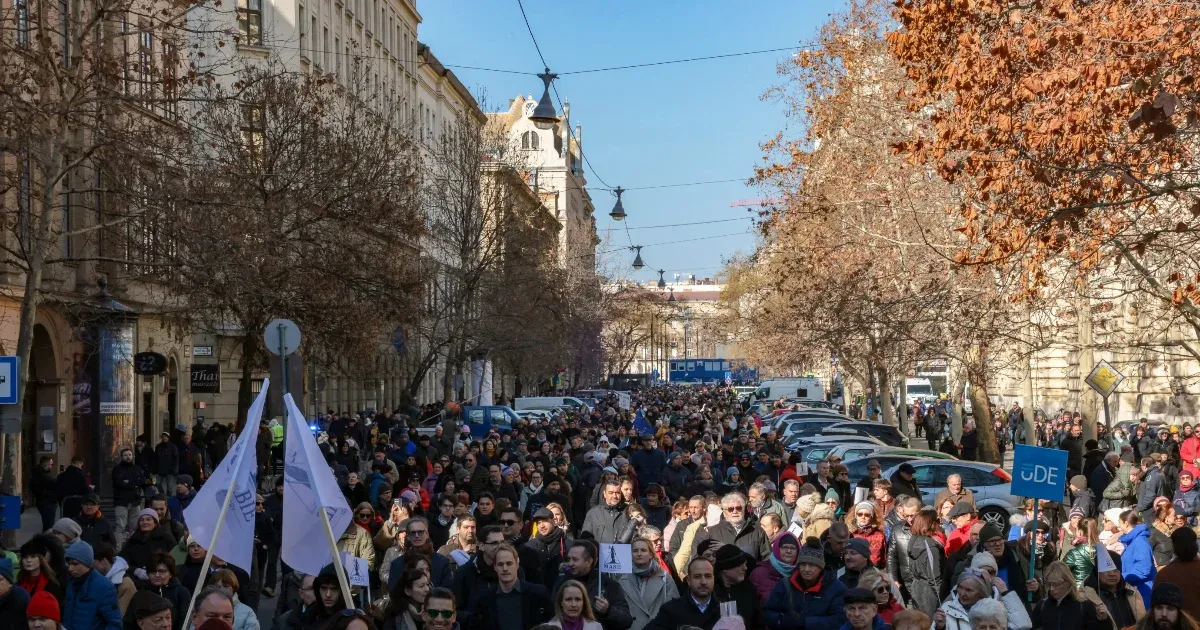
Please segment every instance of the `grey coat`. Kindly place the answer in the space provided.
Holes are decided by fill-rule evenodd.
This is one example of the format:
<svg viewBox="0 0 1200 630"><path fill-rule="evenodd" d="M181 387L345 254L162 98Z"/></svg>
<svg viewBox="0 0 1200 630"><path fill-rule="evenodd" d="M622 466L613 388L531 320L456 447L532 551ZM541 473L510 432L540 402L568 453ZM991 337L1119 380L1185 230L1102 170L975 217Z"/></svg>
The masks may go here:
<svg viewBox="0 0 1200 630"><path fill-rule="evenodd" d="M644 580L640 577L633 574L622 574L618 576L618 581L625 595L633 622L629 630L642 630L658 613L662 605L678 597L679 593L673 579L660 568L652 575Z"/></svg>

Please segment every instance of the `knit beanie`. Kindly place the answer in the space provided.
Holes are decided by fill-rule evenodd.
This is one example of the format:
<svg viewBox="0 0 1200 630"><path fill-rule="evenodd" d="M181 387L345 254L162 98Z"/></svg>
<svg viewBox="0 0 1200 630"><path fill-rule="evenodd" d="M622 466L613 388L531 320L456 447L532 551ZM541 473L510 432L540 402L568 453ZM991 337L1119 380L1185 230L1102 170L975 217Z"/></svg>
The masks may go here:
<svg viewBox="0 0 1200 630"><path fill-rule="evenodd" d="M82 533L82 527L76 522L69 518L61 518L56 521L51 528L50 532L62 534L70 540L78 539Z"/></svg>
<svg viewBox="0 0 1200 630"><path fill-rule="evenodd" d="M989 553L978 553L973 556L970 567L981 570L987 568L988 568L995 572L998 572L998 565L994 557Z"/></svg>
<svg viewBox="0 0 1200 630"><path fill-rule="evenodd" d="M869 543L866 538L856 537L852 537L847 541L845 546L847 550L852 550L865 558L870 559L871 555Z"/></svg>
<svg viewBox="0 0 1200 630"><path fill-rule="evenodd" d="M979 542L985 542L997 537L1004 538L1003 534L999 527L993 524L989 523L980 530L979 537Z"/></svg>
<svg viewBox="0 0 1200 630"><path fill-rule="evenodd" d="M172 608L170 601L148 590L144 590L136 592L129 603L128 607L136 621Z"/></svg>
<svg viewBox="0 0 1200 630"><path fill-rule="evenodd" d="M14 567L12 561L7 557L0 557L0 577L8 581L11 585L15 583L14 574Z"/></svg>
<svg viewBox="0 0 1200 630"><path fill-rule="evenodd" d="M824 553L822 549L808 546L804 546L799 549L797 560L797 565L804 564L810 564L818 567L824 569L825 565Z"/></svg>
<svg viewBox="0 0 1200 630"><path fill-rule="evenodd" d="M94 553L91 545L84 541L78 540L69 546L66 550L65 556L67 560L74 560L90 568L94 566Z"/></svg>
<svg viewBox="0 0 1200 630"><path fill-rule="evenodd" d="M159 515L157 511L151 508L145 508L138 512L135 522L144 516L148 516L154 519L155 523L159 521Z"/></svg>
<svg viewBox="0 0 1200 630"><path fill-rule="evenodd" d="M61 622L61 618L60 609L57 600L48 592L43 590L34 594L30 599L27 605L25 615L27 619L44 618L52 620L56 622Z"/></svg>

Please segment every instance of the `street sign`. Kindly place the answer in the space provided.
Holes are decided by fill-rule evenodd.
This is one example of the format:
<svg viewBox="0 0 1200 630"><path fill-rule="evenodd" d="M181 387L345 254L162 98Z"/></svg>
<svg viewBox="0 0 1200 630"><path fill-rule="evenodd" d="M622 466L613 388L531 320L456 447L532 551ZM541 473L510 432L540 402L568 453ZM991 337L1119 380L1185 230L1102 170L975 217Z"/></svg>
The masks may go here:
<svg viewBox="0 0 1200 630"><path fill-rule="evenodd" d="M1014 449L1013 475L1010 490L1013 495L1057 502L1063 500L1067 479L1067 451L1055 449L1017 444Z"/></svg>
<svg viewBox="0 0 1200 630"><path fill-rule="evenodd" d="M20 379L19 364L19 358L15 356L0 356L0 405L8 405L17 404L20 398L19 377Z"/></svg>
<svg viewBox="0 0 1200 630"><path fill-rule="evenodd" d="M724 378L725 385L732 385L733 376L731 371L726 371Z"/></svg>
<svg viewBox="0 0 1200 630"><path fill-rule="evenodd" d="M165 356L156 352L142 352L134 355L134 372L140 375L149 376L160 374L166 371L167 365L167 360Z"/></svg>
<svg viewBox="0 0 1200 630"><path fill-rule="evenodd" d="M21 497L17 496L0 496L0 529L8 529L17 530L21 529Z"/></svg>
<svg viewBox="0 0 1200 630"><path fill-rule="evenodd" d="M1097 393L1106 398L1111 395L1125 378L1122 374L1105 361L1101 360L1094 368L1086 378L1085 382L1094 389Z"/></svg>
<svg viewBox="0 0 1200 630"><path fill-rule="evenodd" d="M213 346L193 346L193 357L213 357Z"/></svg>
<svg viewBox="0 0 1200 630"><path fill-rule="evenodd" d="M284 356L294 353L299 347L301 339L300 329L293 321L286 319L276 319L269 323L264 331L264 342L269 351L274 354Z"/></svg>

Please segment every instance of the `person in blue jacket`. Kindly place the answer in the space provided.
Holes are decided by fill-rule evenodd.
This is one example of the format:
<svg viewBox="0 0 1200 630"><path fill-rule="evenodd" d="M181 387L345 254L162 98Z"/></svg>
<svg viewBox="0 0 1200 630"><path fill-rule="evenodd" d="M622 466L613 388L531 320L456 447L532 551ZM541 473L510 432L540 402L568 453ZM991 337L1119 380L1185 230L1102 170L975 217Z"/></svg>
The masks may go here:
<svg viewBox="0 0 1200 630"><path fill-rule="evenodd" d="M103 575L93 570L94 554L92 547L80 539L67 548L65 555L70 578L67 582L64 607L62 617L62 627L74 630L121 630L123 623L119 608L116 590L112 582Z"/></svg>
<svg viewBox="0 0 1200 630"><path fill-rule="evenodd" d="M824 551L820 548L805 546L799 550L796 569L789 578L780 580L773 589L765 604L764 615L768 628L775 630L839 630L846 620L844 609L844 596L847 588L831 572L825 573Z"/></svg>
<svg viewBox="0 0 1200 630"><path fill-rule="evenodd" d="M1120 515L1122 535L1118 538L1125 547L1121 554L1122 576L1129 585L1137 589L1142 596L1146 606L1149 610L1154 580L1157 574L1148 526L1141 522L1140 514L1134 510L1128 510Z"/></svg>

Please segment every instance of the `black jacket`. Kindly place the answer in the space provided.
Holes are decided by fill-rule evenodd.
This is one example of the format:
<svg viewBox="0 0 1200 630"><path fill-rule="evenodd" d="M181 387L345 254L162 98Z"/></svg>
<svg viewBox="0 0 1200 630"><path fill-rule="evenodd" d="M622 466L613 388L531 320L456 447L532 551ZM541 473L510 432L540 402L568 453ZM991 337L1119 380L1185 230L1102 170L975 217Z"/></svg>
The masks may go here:
<svg viewBox="0 0 1200 630"><path fill-rule="evenodd" d="M698 534L693 545L693 558L700 542L708 539L715 540L723 544L734 544L751 557L757 562L766 560L771 554L770 544L761 528L756 515L747 515L742 530L738 531L727 521L723 520L719 523Z"/></svg>
<svg viewBox="0 0 1200 630"><path fill-rule="evenodd" d="M485 588L477 589L471 593L471 598L464 615L460 613L459 624L470 630L497 630L501 627L499 623L500 613L498 604L499 592L498 584L489 584ZM520 598L522 615L520 622L521 627L530 628L545 622L552 618L554 613L554 605L546 587L519 579L516 596Z"/></svg>
<svg viewBox="0 0 1200 630"><path fill-rule="evenodd" d="M922 495L914 479L912 480L904 480L899 470L890 477L891 488L888 493L894 498L903 495L914 497L923 502Z"/></svg>
<svg viewBox="0 0 1200 630"><path fill-rule="evenodd" d="M56 488L56 478L49 472L38 466L35 470L30 482L33 496L38 505L51 505L56 503L58 499Z"/></svg>
<svg viewBox="0 0 1200 630"><path fill-rule="evenodd" d="M662 605L657 616L642 630L675 630L679 627L686 625L709 630L720 620L720 603L712 596L705 611L701 612L689 593L681 596ZM747 628L759 627L746 624Z"/></svg>
<svg viewBox="0 0 1200 630"><path fill-rule="evenodd" d="M1069 435L1059 444L1059 449L1067 451L1067 468L1075 474L1081 474L1083 469L1083 458L1085 450L1085 441L1082 435L1078 437L1073 437Z"/></svg>
<svg viewBox="0 0 1200 630"><path fill-rule="evenodd" d="M633 620L623 589L617 581L606 574L603 578L603 596L609 603L609 608L605 614L596 616L597 621L601 623L605 630L626 630L631 627ZM563 582L570 579L575 579L583 584L594 607L595 596L599 589L600 574L594 569L586 578L582 579L567 575L561 575L553 591L557 593Z"/></svg>
<svg viewBox="0 0 1200 630"><path fill-rule="evenodd" d="M913 537L908 524L904 523L899 527L894 527L891 531L891 535L887 547L887 570L892 581L900 585L903 591L912 579L912 573L909 567L910 545Z"/></svg>
<svg viewBox="0 0 1200 630"><path fill-rule="evenodd" d="M119 555L127 561L131 569L147 569L150 559L150 555L155 551L161 551L169 553L177 543L176 539L164 529L159 527L147 534L139 530L135 531L124 544Z"/></svg>
<svg viewBox="0 0 1200 630"><path fill-rule="evenodd" d="M111 525L104 517L98 514L98 518L93 518L80 514L75 520L81 526L82 530L80 538L86 542L94 548L98 543L103 542L107 543L116 547Z"/></svg>
<svg viewBox="0 0 1200 630"><path fill-rule="evenodd" d="M943 563L945 563L944 550L941 544L935 540L926 536L912 535L908 545L907 569L912 579L905 584L914 608L918 609L931 617L937 610L941 602L940 593L942 586Z"/></svg>
<svg viewBox="0 0 1200 630"><path fill-rule="evenodd" d="M12 587L7 595L0 599L0 630L24 630L28 627L26 619L26 610L31 596L22 588Z"/></svg>
<svg viewBox="0 0 1200 630"><path fill-rule="evenodd" d="M735 602L738 615L744 620L746 628L760 628L765 626L761 614L762 603L753 584L747 579L731 587L725 587L718 576L713 595L718 602Z"/></svg>
<svg viewBox="0 0 1200 630"><path fill-rule="evenodd" d="M626 511L626 504L622 502L615 506L609 506L605 504L598 505L588 511L580 530L590 532L597 543L612 543L617 542L618 537L629 523L629 518Z"/></svg>
<svg viewBox="0 0 1200 630"><path fill-rule="evenodd" d="M167 599L172 605L172 624L173 630L181 630L184 618L190 603L191 593L188 588L184 587L178 578L172 577L165 587L155 587L147 583L140 583L138 591L145 590ZM132 618L132 606L130 610L126 612L126 620Z"/></svg>
<svg viewBox="0 0 1200 630"><path fill-rule="evenodd" d="M90 492L88 485L86 473L81 469L73 465L67 467L58 476L55 481L55 489L58 499L61 500L71 496L78 496L82 497Z"/></svg>
<svg viewBox="0 0 1200 630"><path fill-rule="evenodd" d="M112 475L114 494L114 502L119 505L128 505L142 502L142 488L147 485L145 472L141 467L134 463L119 462L113 469Z"/></svg>
<svg viewBox="0 0 1200 630"><path fill-rule="evenodd" d="M569 538L561 529L555 528L547 537L535 536L530 538L519 552L521 556L521 563L524 568L527 561L534 562L538 565L536 575L540 576L540 583L549 588L553 587L557 577L559 568L574 541ZM532 574L527 569L526 574Z"/></svg>
<svg viewBox="0 0 1200 630"><path fill-rule="evenodd" d="M1052 628L1090 630L1107 630L1112 627L1107 619L1103 621L1098 620L1095 605L1092 601L1082 600L1069 596L1060 601L1056 600L1052 597L1046 597L1033 605L1030 615L1034 628Z"/></svg>
<svg viewBox="0 0 1200 630"><path fill-rule="evenodd" d="M164 443L160 442L154 448L154 458L157 475L175 475L179 473L180 460L179 451L175 444L168 442Z"/></svg>

